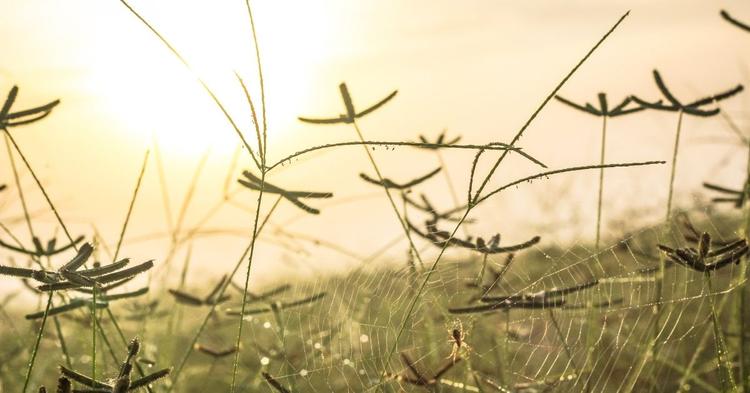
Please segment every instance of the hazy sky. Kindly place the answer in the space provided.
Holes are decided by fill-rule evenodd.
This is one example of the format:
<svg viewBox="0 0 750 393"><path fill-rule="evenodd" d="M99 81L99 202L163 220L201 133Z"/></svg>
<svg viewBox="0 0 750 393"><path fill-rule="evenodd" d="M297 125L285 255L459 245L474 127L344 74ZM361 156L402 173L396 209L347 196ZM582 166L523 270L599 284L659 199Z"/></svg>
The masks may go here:
<svg viewBox="0 0 750 393"><path fill-rule="evenodd" d="M750 37L718 17L722 8L750 21L750 4L745 1L374 1L300 1L258 0L253 2L268 90L269 160L273 161L302 148L326 142L354 140L356 136L348 126L317 127L296 122L296 115L337 115L342 109L336 85L346 80L356 102L364 106L398 88L396 99L360 124L369 140L415 140L419 134L435 136L443 129L469 143L508 141L559 80L624 12L631 10L629 17L560 92L575 101L594 101L599 91L606 91L614 102L632 93L657 98L650 71L657 67L677 93L689 100L748 82ZM118 1L85 1L25 0L0 4L0 52L6 55L0 67L0 87L6 92L14 83L20 87L19 108L61 98L62 103L46 121L13 132L70 225L78 232L90 233L93 223L109 243L115 242L143 155L157 140L168 181L173 220L177 217L188 183L204 152L210 153L183 226L194 226L218 201L238 138L190 73ZM358 180L359 172L373 174L360 147L309 156L274 173L269 181L305 190L334 191L335 197L319 217L308 217L284 203L269 226L328 239L359 255L366 255L398 235L398 226L381 191ZM251 37L242 0L200 1L150 0L131 3L177 47L217 92L248 136L252 136L250 116L233 72L238 72L258 94ZM597 173L593 172L535 183L494 199L478 211L477 234L500 231L510 243L539 232L551 243L579 234L592 236ZM678 201L687 205L705 178L739 187L746 155L721 117L702 119L686 117L678 173ZM519 144L553 168L597 162L600 121L551 102ZM668 166L609 172L604 216L612 227L627 216L629 224L654 221L663 214ZM668 159L672 148L676 114L648 113L610 121L608 162ZM217 233L192 244L201 270L235 261L244 247L253 216L250 210L227 204L205 226ZM139 259L163 254L166 241L138 243L143 235L164 234L167 227L153 153L124 251ZM353 258L306 244L303 249L278 236L261 244L259 270L270 270L284 260L313 272L328 266L353 266ZM386 175L400 181L425 173L439 164L429 151L378 149L375 154ZM460 197L464 196L471 153L446 152L444 157ZM742 129L749 127L747 92L721 106ZM19 233L24 227L11 219L21 213L12 188L2 194L0 218ZM436 177L422 189L444 208L453 204L445 178ZM513 158L501 169L494 184L536 171L522 160ZM25 171L22 179L35 211L45 206ZM248 209L254 206L256 194L242 191L233 198ZM246 155L234 173L230 184L248 164ZM10 169L4 169L0 182L12 183ZM44 212L38 222L54 224L53 216ZM40 224L41 231L51 235L55 226ZM3 153L2 168L9 168Z"/></svg>

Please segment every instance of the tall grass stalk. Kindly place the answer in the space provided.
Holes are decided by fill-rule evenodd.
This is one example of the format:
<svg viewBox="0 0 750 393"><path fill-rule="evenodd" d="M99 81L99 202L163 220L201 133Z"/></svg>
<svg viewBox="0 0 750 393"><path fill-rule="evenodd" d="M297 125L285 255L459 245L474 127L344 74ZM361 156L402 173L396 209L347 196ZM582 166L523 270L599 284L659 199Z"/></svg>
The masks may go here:
<svg viewBox="0 0 750 393"><path fill-rule="evenodd" d="M659 271L655 281L655 294L657 298L654 304L655 312L652 334L648 344L644 347L644 351L641 357L639 370L643 368L649 359L653 359L659 356L659 337L664 327L660 327L662 316L664 312L664 288L663 284L667 261L665 255L659 255ZM672 213L674 190L674 186L676 175L676 169L679 150L679 146L684 112L681 109L678 113L676 130L672 156L668 189L667 203L665 215L665 224L663 232L664 237L670 233L670 225ZM634 374L634 378L637 378L640 372Z"/></svg>
<svg viewBox="0 0 750 393"><path fill-rule="evenodd" d="M53 292L49 292L48 298L45 310L35 342L35 343L32 349L31 357L29 363L27 367L22 393L26 393L30 380L33 370L39 347L47 317L52 304L52 300Z"/></svg>
<svg viewBox="0 0 750 393"><path fill-rule="evenodd" d="M665 222L669 223L671 216L674 192L674 185L676 174L676 168L678 156L680 139L683 119L683 111L679 111L675 136L671 166L666 212Z"/></svg>
<svg viewBox="0 0 750 393"><path fill-rule="evenodd" d="M14 180L21 204L24 216L24 218L28 228L30 236L33 238L35 236L26 200L24 192L20 180L18 171L13 153L11 150L11 143L7 131L4 135L7 154L10 162Z"/></svg>
<svg viewBox="0 0 750 393"><path fill-rule="evenodd" d="M415 245L412 238L411 233L394 200L387 187L382 187L396 216L406 236L411 251L413 255L419 263L421 269L424 269L424 263L419 251ZM379 181L383 184L384 180L382 173L371 152L364 143L365 141L363 134L356 120L351 123L359 139L363 144L363 148L366 153L368 159L377 175Z"/></svg>
<svg viewBox="0 0 750 393"><path fill-rule="evenodd" d="M225 118L230 124L248 152L256 166L260 170L261 176L260 190L256 209L251 242L249 249L248 265L243 293L242 312L239 317L237 340L238 351L236 352L233 367L230 392L234 393L240 353L240 347L244 317L245 303L254 253L255 243L259 230L259 220L265 177L268 170L265 165L265 158L267 154L267 124L263 73L259 47L250 2L245 1L252 30L252 37L255 45L257 65L261 88L263 121L263 143L259 140L258 148L260 156L260 162L245 137L219 98L202 78L197 75L195 77L223 114ZM192 71L192 67L170 43L146 20L124 0L120 0L122 4L163 43L184 66ZM253 124L257 134L261 133L257 119ZM252 101L249 95L246 95L252 110L253 108ZM220 293L224 291L229 284L225 284ZM234 272L228 281L233 277Z"/></svg>
<svg viewBox="0 0 750 393"><path fill-rule="evenodd" d="M97 331L96 326L96 321L97 317L96 312L97 288L96 283L92 288L92 303L90 307L91 309L91 327L92 335L91 339L92 347L92 357L91 361L92 365L92 379L96 380L96 338Z"/></svg>
<svg viewBox="0 0 750 393"><path fill-rule="evenodd" d="M25 156L9 130L5 128L2 128L5 134L13 145L16 151L21 158L32 177L40 190L42 194L68 239L73 244L73 248L78 251L73 238L61 217L59 212L54 205L46 190Z"/></svg>
<svg viewBox="0 0 750 393"><path fill-rule="evenodd" d="M169 193L161 152L158 142L155 135L153 135L153 142L159 182L165 219L169 233L173 233L174 229L174 225L172 215L172 211Z"/></svg>
<svg viewBox="0 0 750 393"><path fill-rule="evenodd" d="M150 152L151 151L147 150L144 157L143 161L137 180L122 227L121 228L116 248L112 260L117 261L124 237L137 199L147 166L149 160Z"/></svg>
<svg viewBox="0 0 750 393"><path fill-rule="evenodd" d="M743 392L750 392L750 361L747 349L747 332L745 328L745 318L747 314L747 299L748 293L746 279L747 279L748 257L747 255L740 263L739 267L740 271L739 281L741 282L741 287L738 294L739 298L737 308L737 313L736 317L737 323L737 332L739 332L739 344L740 372L741 384L743 388ZM742 137L747 147L746 180L743 186L744 220L743 236L747 239L750 235L750 205L747 200L750 189L750 140Z"/></svg>
<svg viewBox="0 0 750 393"><path fill-rule="evenodd" d="M601 231L602 213L603 193L604 183L604 168L600 169L598 190L597 211L596 234L595 245L595 249L598 255L600 248ZM607 120L608 116L605 114L602 118L601 143L600 164L605 165L606 140L607 130Z"/></svg>
<svg viewBox="0 0 750 393"><path fill-rule="evenodd" d="M698 376L694 375L693 371L697 364L703 351L708 343L709 337L713 335L713 330L705 330L703 334L692 352L692 355L687 365L685 366L678 384L678 386L683 386L691 380L698 378ZM730 297L726 296L721 299L718 304L711 306L713 311L719 316L728 303Z"/></svg>
<svg viewBox="0 0 750 393"><path fill-rule="evenodd" d="M65 362L68 368L73 369L71 358L67 346L66 342L64 338L62 330L61 325L57 317L53 317L53 321L55 325L56 331L60 342L61 350L64 356Z"/></svg>
<svg viewBox="0 0 750 393"><path fill-rule="evenodd" d="M171 392L176 384L181 373L200 336L205 329L219 302L212 304L203 320L193 336L185 352L182 357L176 365L171 377L173 384L168 388L167 392ZM216 294L216 298L221 298L230 284L229 284L241 266L251 249L253 240L249 243L235 265L224 284ZM255 237L259 236L273 213L276 209L283 197L279 196L275 201L271 208L258 228Z"/></svg>
<svg viewBox="0 0 750 393"><path fill-rule="evenodd" d="M714 344L720 383L724 392L739 392L734 379L732 361L728 352L722 330L715 304L714 295L712 288L710 272L704 272L704 282L708 289L708 294L710 305L710 313L714 338ZM746 332L738 332L742 335Z"/></svg>
<svg viewBox="0 0 750 393"><path fill-rule="evenodd" d="M41 182L32 168L28 160L13 137L10 131L6 128L1 128L5 136L12 144L39 188L62 228L69 241L73 244L73 248L77 251L79 251L67 227L64 223L58 211L55 207ZM32 350L32 355L27 370L26 376L22 393L25 393L32 373L38 350L47 320L47 315L52 303L52 296L53 292L51 292L48 298L44 314L34 346Z"/></svg>
<svg viewBox="0 0 750 393"><path fill-rule="evenodd" d="M234 393L235 389L236 379L239 365L240 347L244 323L244 315L246 308L246 298L250 280L250 276L257 237L259 232L258 229L261 206L265 181L265 170L261 172L261 186L258 196L251 241L248 260L248 264L246 272L241 303L241 311L239 317L236 345L237 350L235 353L232 370L232 375L230 388L230 392ZM227 282L231 282L232 275Z"/></svg>

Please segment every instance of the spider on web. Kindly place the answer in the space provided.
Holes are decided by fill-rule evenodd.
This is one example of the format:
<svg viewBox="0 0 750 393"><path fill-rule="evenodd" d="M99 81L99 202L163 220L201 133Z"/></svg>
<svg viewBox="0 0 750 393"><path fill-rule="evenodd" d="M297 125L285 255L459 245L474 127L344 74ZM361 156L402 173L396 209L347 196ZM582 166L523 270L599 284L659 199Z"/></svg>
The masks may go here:
<svg viewBox="0 0 750 393"><path fill-rule="evenodd" d="M450 340L452 347L451 352L447 358L452 360L452 362L456 363L462 354L467 354L471 351L471 347L466 343L466 337L468 333L464 328L461 320L457 319L453 322L453 328L449 330L450 336Z"/></svg>

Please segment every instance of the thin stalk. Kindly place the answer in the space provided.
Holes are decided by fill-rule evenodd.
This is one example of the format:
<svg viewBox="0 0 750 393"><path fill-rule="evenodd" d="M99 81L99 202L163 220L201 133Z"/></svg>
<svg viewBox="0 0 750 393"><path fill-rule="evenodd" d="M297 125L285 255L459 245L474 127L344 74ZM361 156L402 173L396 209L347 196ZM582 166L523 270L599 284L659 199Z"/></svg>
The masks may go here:
<svg viewBox="0 0 750 393"><path fill-rule="evenodd" d="M266 106L265 83L263 72L259 43L252 12L252 8L249 0L246 0L246 6L252 34L255 51L255 55L260 86L261 98L261 106L263 127L262 128L262 144L259 143L259 149L262 153L261 157L262 165L265 171L266 158L267 156L267 121ZM256 123L256 131L259 129Z"/></svg>
<svg viewBox="0 0 750 393"><path fill-rule="evenodd" d="M127 348L129 343L110 308L106 307L105 309L123 345ZM142 367L139 363L135 363L135 366L140 376L142 377L146 375ZM149 393L153 393L151 387L147 384L146 388ZM112 347L107 340L105 343L109 348L112 352ZM101 330L101 324L98 319L94 319Z"/></svg>
<svg viewBox="0 0 750 393"><path fill-rule="evenodd" d="M487 266L488 258L488 254L483 254L482 261L482 266L480 271L476 279L475 284L477 287L481 287L485 274Z"/></svg>
<svg viewBox="0 0 750 393"><path fill-rule="evenodd" d="M42 193L44 197L62 228L66 236L71 243L73 243L73 247L77 252L79 248L75 244L73 238L52 201L35 172L32 168L28 160L21 150L15 139L7 128L2 128L6 135L13 145L16 151L19 155Z"/></svg>
<svg viewBox="0 0 750 393"><path fill-rule="evenodd" d="M509 145L512 147L520 140L526 130L533 122L541 111L546 105L557 93L570 78L587 60L596 50L617 28L624 20L629 15L630 11L626 11L618 20L580 60L562 80L558 84L552 92L547 96L514 137ZM477 191L474 199L477 199L499 166L507 155L510 150L506 150L500 156L493 166Z"/></svg>
<svg viewBox="0 0 750 393"><path fill-rule="evenodd" d="M92 290L92 294L91 315L92 347L92 379L96 380L96 324L96 312L97 288L95 284Z"/></svg>
<svg viewBox="0 0 750 393"><path fill-rule="evenodd" d="M45 310L39 330L35 342L27 369L24 383L22 393L26 393L30 380L38 351L43 333L49 311L51 307L52 303L52 297L54 292L49 292L48 298Z"/></svg>
<svg viewBox="0 0 750 393"><path fill-rule="evenodd" d="M19 195L19 199L21 203L24 215L25 220L31 237L34 238L34 233L24 193L21 185L17 168L14 156L11 150L11 144L7 133L4 134L5 139L6 149L10 162L15 184Z"/></svg>
<svg viewBox="0 0 750 393"><path fill-rule="evenodd" d="M598 192L597 211L596 234L595 249L598 254L600 249L601 229L602 208L604 180L604 168L601 168L599 175L599 185ZM600 164L605 165L606 138L607 130L607 115L602 116L602 130L601 145Z"/></svg>
<svg viewBox="0 0 750 393"><path fill-rule="evenodd" d="M22 188L14 156L11 150L11 143L7 133L4 134L6 149L11 165L14 180L19 196L21 203L25 221L31 238L35 237L31 219L26 201L25 195ZM71 359L58 318L54 317L53 319L61 349L62 351L67 365L72 369L72 364ZM32 256L32 258L40 267L45 268L37 256ZM21 242L11 234L12 238L21 246L22 246ZM13 330L17 332L13 325Z"/></svg>
<svg viewBox="0 0 750 393"><path fill-rule="evenodd" d="M2 128L7 139L11 142L38 186L44 197L64 231L69 241L73 244L73 248L77 251L78 249L73 240L59 213L52 202L41 182L10 132L7 128ZM51 307L53 292L50 291L39 331L35 343L27 370L26 376L22 393L25 393L32 373L42 335L45 327L48 313Z"/></svg>
<svg viewBox="0 0 750 393"><path fill-rule="evenodd" d="M746 299L748 295L746 279L747 275L748 259L747 256L740 262L740 275L739 279L742 285L739 291L738 314L737 318L738 322L739 342L740 370L741 381L743 388L743 392L750 392L750 361L748 358L747 347L747 332L745 328L745 320L747 309ZM750 206L745 199L744 203L745 225L743 232L746 239L750 236ZM748 155L746 167L746 179L750 180L750 141L748 141ZM743 198L748 198L748 184L745 184L743 190L744 194Z"/></svg>
<svg viewBox="0 0 750 393"><path fill-rule="evenodd" d="M572 364L575 370L579 373L582 371L576 364L572 353L566 339L565 335L563 334L558 322L554 315L554 311L553 307L548 309L549 316L558 337L562 345L570 363Z"/></svg>
<svg viewBox="0 0 750 393"><path fill-rule="evenodd" d="M184 291L187 274L192 253L192 242L188 247L188 249L184 261L179 283L178 288L180 291ZM169 334L171 337L177 325L180 327L183 313L183 308L178 302L175 306L175 313L171 314L169 326Z"/></svg>
<svg viewBox="0 0 750 393"><path fill-rule="evenodd" d="M110 356L114 364L118 365L119 360L117 355L115 353L112 345L109 341L103 327L100 322L99 317L94 320L97 325L97 328L101 339L107 348Z"/></svg>
<svg viewBox="0 0 750 393"><path fill-rule="evenodd" d="M439 165L442 169L443 174L449 189L450 194L453 202L453 207L458 207L462 205L458 198L458 195L453 182L448 171L448 167L446 165L440 148L435 150ZM468 237L469 235L468 230L464 229L464 234Z"/></svg>
<svg viewBox="0 0 750 393"><path fill-rule="evenodd" d="M673 198L675 177L676 177L676 167L679 149L679 145L682 126L683 114L681 110L678 115L678 119L675 137L673 153L671 165L671 170L669 184L669 189L668 193L666 214L665 221L669 222L671 215Z"/></svg>
<svg viewBox="0 0 750 393"><path fill-rule="evenodd" d="M713 329L715 350L720 382L722 386L722 391L728 391L737 392L738 390L734 380L732 369L732 363L725 342L716 310L715 305L711 281L710 272L705 272L704 277L705 283L709 291L710 311ZM744 335L744 332L739 333Z"/></svg>
<svg viewBox="0 0 750 393"><path fill-rule="evenodd" d="M172 216L172 212L167 182L160 149L159 148L158 142L154 136L154 145L155 157L157 165L158 174L163 206L164 206L165 217L168 230L171 234L174 230L174 225Z"/></svg>
<svg viewBox="0 0 750 393"><path fill-rule="evenodd" d="M261 163L257 158L242 132L221 101L210 86L196 73L187 61L167 39L160 33L142 16L124 0L119 1L145 26L153 33L184 66L194 75L196 79L215 104L220 110L246 148L253 161L258 169L263 170Z"/></svg>
<svg viewBox="0 0 750 393"><path fill-rule="evenodd" d="M173 388L176 384L181 373L200 336L207 325L216 308L218 303L213 303L211 307L191 340L190 345L188 345L185 353L175 367L171 377L173 384L167 389L167 393L171 392ZM245 249L243 253L238 260L224 285L217 294L215 298L221 298L247 255L251 250L254 239ZM258 229L257 234L259 236L274 211L282 199L282 196L279 196L266 216Z"/></svg>
<svg viewBox="0 0 750 393"><path fill-rule="evenodd" d="M453 182L448 171L442 154L440 149L436 149L435 151L440 167L443 168L443 174L449 189L449 190L454 206L459 206L460 202L458 198L458 195Z"/></svg>
<svg viewBox="0 0 750 393"><path fill-rule="evenodd" d="M121 229L119 237L112 261L117 261L119 253L132 213L140 188L148 162L150 152L147 149L141 168L134 191L131 199L129 205L123 225Z"/></svg>
<svg viewBox="0 0 750 393"><path fill-rule="evenodd" d="M693 370L701 356L711 334L713 330L705 330L703 334L692 352L692 356L690 360L683 370L683 374L679 381L678 386L684 386L687 382L696 378L693 374ZM729 297L723 297L720 301L717 307L713 307L716 313L720 314L728 303ZM632 391L632 384L631 389Z"/></svg>
<svg viewBox="0 0 750 393"><path fill-rule="evenodd" d="M239 357L241 350L240 344L241 344L244 321L244 315L247 303L246 300L250 280L250 276L254 253L256 241L258 234L258 227L265 183L265 177L266 173L265 169L261 173L261 179L259 192L255 214L253 230L253 235L251 241L248 262L243 290L241 310L239 317L239 322L237 331L236 350L234 358L232 376L230 388L230 392L234 393L239 363ZM227 282L231 282L231 278Z"/></svg>
<svg viewBox="0 0 750 393"><path fill-rule="evenodd" d="M401 215L395 202L387 187L382 187L400 224L404 232L409 243L410 248L413 254L417 259L421 268L424 270L425 266L421 256L413 241L409 228ZM365 144L363 146L364 150L381 184L384 182L384 178L372 154ZM363 135L356 121L352 123L355 131L361 143L365 142Z"/></svg>
<svg viewBox="0 0 750 393"><path fill-rule="evenodd" d="M659 353L658 338L660 331L660 323L664 307L664 296L665 296L663 283L666 267L666 259L663 254L659 256L659 272L655 279L655 295L658 296L655 303L655 321L653 327L653 336L651 340L644 351L641 368L643 367L648 358L655 358ZM672 159L671 164L667 204L665 219L665 227L664 231L665 235L669 232L669 227L670 223L674 190L674 183L676 176L676 167L679 149L679 145L682 127L683 113L681 110L678 115Z"/></svg>
<svg viewBox="0 0 750 393"><path fill-rule="evenodd" d="M53 317L53 320L60 343L61 349L63 353L67 367L72 369L72 363L63 334L62 330L61 325L57 317Z"/></svg>

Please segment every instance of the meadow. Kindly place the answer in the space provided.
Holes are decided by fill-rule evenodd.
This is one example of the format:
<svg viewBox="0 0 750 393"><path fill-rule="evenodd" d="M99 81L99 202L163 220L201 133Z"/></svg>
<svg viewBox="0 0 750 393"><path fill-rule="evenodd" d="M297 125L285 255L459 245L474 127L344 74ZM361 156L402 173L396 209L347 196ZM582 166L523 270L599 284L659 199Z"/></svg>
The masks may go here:
<svg viewBox="0 0 750 393"><path fill-rule="evenodd" d="M566 95L565 86L629 20L629 11L617 16L548 90L509 140L469 143L451 131L412 134L397 140L383 139L366 123L398 103L399 91L384 88L379 97L362 96L345 81L320 94L319 100L339 100L340 113L299 113L296 120L312 130L347 130L351 140L317 144L280 158L274 158L264 73L264 47L250 1L244 2L255 62L252 78L237 72L233 78L250 118L238 118L212 86L195 71L196 81L239 145L226 171L218 203L191 227L185 222L205 159L200 159L179 209L169 206L170 189L158 143L145 151L125 206L111 206L122 218L116 242L106 241L94 224L86 234L70 228L66 213L47 185L44 166L36 164L17 137L27 125L51 125L65 97L29 105L22 99L25 86L3 86L8 92L0 111L0 121L8 163L0 178L0 200L13 208L0 210L0 392L315 392L319 391L570 392L671 391L750 392L750 348L745 331L749 320L747 278L750 223L750 138L722 106L747 94L742 83L715 86L696 76L697 94L690 95L670 84L670 75L655 68L649 76L658 95L636 92L620 97L594 90L587 98ZM548 233L527 234L529 230L477 233L474 224L498 228L502 221L480 208L525 186L581 173L597 177L590 212L592 235L569 243L547 242ZM371 254L353 249L326 236L332 224L325 215L342 191L324 183L292 184L277 172L290 171L305 157L341 148L359 151L369 170L360 173L341 163L333 176L355 178L388 207L389 218L397 224L394 234L352 215L358 238L393 238ZM558 167L522 143L541 113L553 105L597 122L597 161ZM607 182L650 168L669 168L658 191L668 194L655 221L614 237L604 224ZM724 120L724 129L715 131L746 149L747 163L732 185L680 171L679 162L703 159L684 154L684 126L710 118ZM608 157L608 130L623 119L648 113L669 118L670 156L642 160L614 161ZM130 256L128 231L136 214L147 168L156 168L168 224L167 248L145 259ZM319 248L354 261L347 270L292 279L264 279L257 270L259 250L272 244L299 256ZM221 208L234 204L251 216L251 232L237 234L230 228L210 229L229 238L234 259L220 263L192 255L195 240ZM414 176L409 164L397 172L377 153L394 151L432 155L435 168ZM122 0L122 9L191 72L194 66L139 10ZM293 211L316 224L314 235L297 234L275 219L281 210ZM750 24L730 11L717 9L715 17L733 29L738 39L750 37ZM677 178L686 178L710 200L678 205ZM447 152L462 152L471 164L461 180L448 174ZM38 211L51 213L54 235L47 234ZM438 196L424 190L429 182L445 184Z"/></svg>

